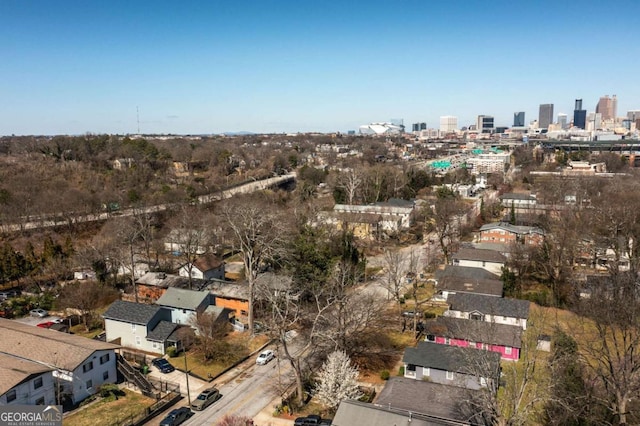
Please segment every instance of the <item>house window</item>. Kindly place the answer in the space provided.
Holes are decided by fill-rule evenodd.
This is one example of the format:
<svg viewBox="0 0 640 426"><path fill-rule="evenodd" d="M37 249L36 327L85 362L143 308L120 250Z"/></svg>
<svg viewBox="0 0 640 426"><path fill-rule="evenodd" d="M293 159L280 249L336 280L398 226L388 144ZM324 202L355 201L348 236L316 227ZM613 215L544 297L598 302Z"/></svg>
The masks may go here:
<svg viewBox="0 0 640 426"><path fill-rule="evenodd" d="M430 368L423 368L423 376L428 377L430 376Z"/></svg>
<svg viewBox="0 0 640 426"><path fill-rule="evenodd" d="M100 358L100 363L101 365L104 364L109 361L110 357L110 356L108 353L103 355Z"/></svg>
<svg viewBox="0 0 640 426"><path fill-rule="evenodd" d="M406 370L408 371L415 372L416 366L412 364L408 364Z"/></svg>
<svg viewBox="0 0 640 426"><path fill-rule="evenodd" d="M35 402L35 405L45 405L45 401L44 397L40 397L42 398L38 398Z"/></svg>
<svg viewBox="0 0 640 426"><path fill-rule="evenodd" d="M444 342L446 345L450 345L450 338L446 338L445 337Z"/></svg>
<svg viewBox="0 0 640 426"><path fill-rule="evenodd" d="M511 355L512 353L512 348L510 347L505 347L505 355Z"/></svg>
<svg viewBox="0 0 640 426"><path fill-rule="evenodd" d="M88 389L92 388L92 380L88 380L87 382L86 380L86 389Z"/></svg>
<svg viewBox="0 0 640 426"><path fill-rule="evenodd" d="M158 342L152 342L152 346L154 349L158 349L159 347L159 346Z"/></svg>
<svg viewBox="0 0 640 426"><path fill-rule="evenodd" d="M43 381L42 377L39 377L35 379L33 383L34 383L34 389L37 389L43 386Z"/></svg>
<svg viewBox="0 0 640 426"><path fill-rule="evenodd" d="M11 402L17 399L17 397L16 390L14 389L6 393L6 397L7 403Z"/></svg>
<svg viewBox="0 0 640 426"><path fill-rule="evenodd" d="M481 377L480 380L480 384L482 387L486 387L487 385L487 379L483 377Z"/></svg>
<svg viewBox="0 0 640 426"><path fill-rule="evenodd" d="M478 313L473 313L469 315L469 318L472 320L483 321L483 315Z"/></svg>
<svg viewBox="0 0 640 426"><path fill-rule="evenodd" d="M103 374L103 380L107 380L109 377L109 372L107 371L106 370Z"/></svg>
<svg viewBox="0 0 640 426"><path fill-rule="evenodd" d="M83 372L85 373L92 370L93 368L93 362L91 361L84 365L83 366Z"/></svg>
<svg viewBox="0 0 640 426"><path fill-rule="evenodd" d="M135 343L137 346L141 346L142 342L141 343L141 338L140 336L136 336L135 339Z"/></svg>
<svg viewBox="0 0 640 426"><path fill-rule="evenodd" d="M135 333L136 331L136 324L131 324L131 329L132 333Z"/></svg>
<svg viewBox="0 0 640 426"><path fill-rule="evenodd" d="M486 267L486 261L483 261L482 263L482 267Z"/></svg>
<svg viewBox="0 0 640 426"><path fill-rule="evenodd" d="M453 380L454 378L454 372L448 371L446 373L446 379L449 380Z"/></svg>

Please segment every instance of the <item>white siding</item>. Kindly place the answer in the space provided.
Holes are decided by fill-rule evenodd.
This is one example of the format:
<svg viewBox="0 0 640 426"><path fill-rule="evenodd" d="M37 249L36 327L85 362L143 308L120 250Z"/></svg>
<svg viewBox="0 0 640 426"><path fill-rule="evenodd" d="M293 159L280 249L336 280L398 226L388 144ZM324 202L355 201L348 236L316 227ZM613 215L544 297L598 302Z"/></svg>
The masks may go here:
<svg viewBox="0 0 640 426"><path fill-rule="evenodd" d="M38 375L14 387L3 395L0 395L0 405L9 404L13 404L36 405L39 401L45 405L56 405L55 394L55 382L52 371L49 371ZM36 388L36 383L40 386ZM8 397L13 400L9 401Z"/></svg>

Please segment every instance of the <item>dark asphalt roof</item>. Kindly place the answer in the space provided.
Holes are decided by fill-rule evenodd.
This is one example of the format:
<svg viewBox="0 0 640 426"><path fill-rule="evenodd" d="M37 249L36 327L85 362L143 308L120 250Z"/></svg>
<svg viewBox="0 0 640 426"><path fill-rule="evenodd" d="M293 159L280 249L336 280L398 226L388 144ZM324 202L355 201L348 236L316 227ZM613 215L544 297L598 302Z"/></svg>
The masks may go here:
<svg viewBox="0 0 640 426"><path fill-rule="evenodd" d="M500 356L498 353L479 349L458 347L424 341L418 343L418 347L405 349L403 363L441 370L474 375L480 373L484 377L492 377L496 378L499 370Z"/></svg>
<svg viewBox="0 0 640 426"><path fill-rule="evenodd" d="M470 260L490 262L497 263L504 263L507 259L500 252L492 250L475 248L461 247L452 257L453 259L466 260Z"/></svg>
<svg viewBox="0 0 640 426"><path fill-rule="evenodd" d="M444 269L435 271L435 276L438 281L446 277L456 277L470 279L487 279L498 280L499 276L479 267L468 267L456 265L446 265Z"/></svg>
<svg viewBox="0 0 640 426"><path fill-rule="evenodd" d="M179 325L168 321L160 321L152 331L147 334L147 340L159 342L165 342Z"/></svg>
<svg viewBox="0 0 640 426"><path fill-rule="evenodd" d="M522 332L522 328L517 326L465 319L446 317L439 317L426 323L426 332L433 335L459 339L488 344L512 347L521 348Z"/></svg>
<svg viewBox="0 0 640 426"><path fill-rule="evenodd" d="M502 297L503 291L503 282L499 280L475 279L468 279L457 277L446 277L439 281L438 282L438 289L441 291L446 290L452 292L462 292L473 293L492 296L495 297Z"/></svg>
<svg viewBox="0 0 640 426"><path fill-rule="evenodd" d="M407 410L415 414L420 413L441 418L463 421L470 417L462 413L459 402L469 399L471 395L479 394L479 391L475 391L456 386L447 385L401 377L392 377L386 382L385 386L374 403L381 407L399 410ZM451 424L436 421L432 419L427 424L432 425ZM348 425L369 425L373 423L356 421ZM405 417L404 422L380 424L386 426L392 424L408 424ZM337 426L347 425L347 423L341 423Z"/></svg>
<svg viewBox="0 0 640 426"><path fill-rule="evenodd" d="M136 324L147 325L150 320L156 315L159 310L164 309L159 306L143 304L132 302L117 300L111 305L103 315L103 318L126 322Z"/></svg>
<svg viewBox="0 0 640 426"><path fill-rule="evenodd" d="M479 312L485 314L527 319L529 315L530 301L506 298L499 298L485 295L468 293L456 293L448 297L447 302L452 310L464 312Z"/></svg>

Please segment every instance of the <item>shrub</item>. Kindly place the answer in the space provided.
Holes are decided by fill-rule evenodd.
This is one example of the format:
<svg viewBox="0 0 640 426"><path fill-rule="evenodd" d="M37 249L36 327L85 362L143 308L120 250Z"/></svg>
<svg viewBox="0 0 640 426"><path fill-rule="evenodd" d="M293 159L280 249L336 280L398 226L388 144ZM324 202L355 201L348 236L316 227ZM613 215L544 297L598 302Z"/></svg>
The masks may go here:
<svg viewBox="0 0 640 426"><path fill-rule="evenodd" d="M390 374L388 370L382 370L380 374L380 378L383 380L388 380L390 376Z"/></svg>
<svg viewBox="0 0 640 426"><path fill-rule="evenodd" d="M171 346L167 348L166 352L169 357L173 358L177 356L177 350L175 346Z"/></svg>
<svg viewBox="0 0 640 426"><path fill-rule="evenodd" d="M403 366L402 365L399 369L398 375L403 377L405 373L405 367Z"/></svg>

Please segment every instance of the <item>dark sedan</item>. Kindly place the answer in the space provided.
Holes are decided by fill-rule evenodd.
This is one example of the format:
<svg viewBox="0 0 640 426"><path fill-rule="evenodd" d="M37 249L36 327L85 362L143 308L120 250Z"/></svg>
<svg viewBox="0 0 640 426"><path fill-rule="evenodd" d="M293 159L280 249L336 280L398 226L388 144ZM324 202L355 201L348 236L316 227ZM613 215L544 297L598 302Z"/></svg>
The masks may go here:
<svg viewBox="0 0 640 426"><path fill-rule="evenodd" d="M169 373L174 371L175 369L166 359L162 358L157 358L152 360L152 365L156 367L157 369L163 373Z"/></svg>
<svg viewBox="0 0 640 426"><path fill-rule="evenodd" d="M189 408L185 407L181 407L173 410L161 421L160 426L177 426L181 424L190 418L194 414Z"/></svg>

